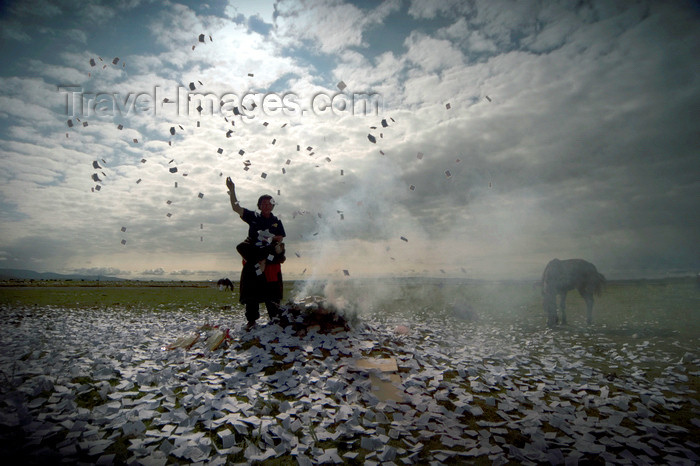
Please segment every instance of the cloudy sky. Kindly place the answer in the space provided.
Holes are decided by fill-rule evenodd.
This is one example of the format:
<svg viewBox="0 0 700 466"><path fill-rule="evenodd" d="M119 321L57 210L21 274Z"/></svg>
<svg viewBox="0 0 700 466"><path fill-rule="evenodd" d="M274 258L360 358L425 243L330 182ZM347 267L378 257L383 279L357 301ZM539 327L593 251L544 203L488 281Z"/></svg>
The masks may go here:
<svg viewBox="0 0 700 466"><path fill-rule="evenodd" d="M224 178L233 177L242 206L254 209L259 194L272 193L287 232L286 278L390 275L536 279L549 259L581 257L591 261L609 278L688 274L700 271L700 153L700 8L693 1L474 1L400 0L381 2L306 1L154 2L134 0L102 2L44 1L4 2L0 17L0 267L71 273L109 274L131 279L204 279L239 276L240 260L234 246L246 236L247 226L231 211Z"/></svg>

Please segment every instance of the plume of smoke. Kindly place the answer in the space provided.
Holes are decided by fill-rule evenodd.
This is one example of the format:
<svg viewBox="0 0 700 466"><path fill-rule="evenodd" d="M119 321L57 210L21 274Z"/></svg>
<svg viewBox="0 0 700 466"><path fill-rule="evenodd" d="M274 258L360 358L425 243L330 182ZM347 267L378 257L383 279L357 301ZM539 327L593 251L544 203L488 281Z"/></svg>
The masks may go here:
<svg viewBox="0 0 700 466"><path fill-rule="evenodd" d="M401 233L410 229L417 232L421 228L406 209L392 202L392 192L396 191L399 180L389 175L390 170L383 170L381 182L376 179L360 181L349 191L324 202L320 207L321 214L316 218L315 231L309 252L306 256L311 262L311 274L307 280L298 283L294 292L294 301L299 301L310 295L323 296L326 302L347 317L355 317L370 312L381 303L396 297L395 293L401 293L396 287L388 287L385 280L367 280L367 276L390 276L394 270L386 244L393 241L406 245L399 240ZM347 212L343 221L338 221L337 212ZM355 273L352 265L362 266L363 272ZM414 237L423 235L415 232Z"/></svg>

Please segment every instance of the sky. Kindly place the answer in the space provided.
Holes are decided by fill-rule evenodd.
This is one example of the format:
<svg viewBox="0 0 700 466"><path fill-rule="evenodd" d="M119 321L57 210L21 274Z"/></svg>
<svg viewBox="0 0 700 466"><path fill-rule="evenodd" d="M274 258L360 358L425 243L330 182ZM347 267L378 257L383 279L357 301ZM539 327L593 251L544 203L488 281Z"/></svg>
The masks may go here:
<svg viewBox="0 0 700 466"><path fill-rule="evenodd" d="M199 280L239 277L241 260L234 247L247 235L247 226L231 209L224 179L233 178L241 205L254 211L259 195L270 193L286 230L287 259L282 270L286 279L340 279L383 276L537 280L549 259L584 258L610 279L691 275L700 271L700 130L700 7L693 1L484 1L391 0L383 2L299 1L162 2L133 0L94 2L31 0L2 3L0 22L0 267L138 279Z"/></svg>

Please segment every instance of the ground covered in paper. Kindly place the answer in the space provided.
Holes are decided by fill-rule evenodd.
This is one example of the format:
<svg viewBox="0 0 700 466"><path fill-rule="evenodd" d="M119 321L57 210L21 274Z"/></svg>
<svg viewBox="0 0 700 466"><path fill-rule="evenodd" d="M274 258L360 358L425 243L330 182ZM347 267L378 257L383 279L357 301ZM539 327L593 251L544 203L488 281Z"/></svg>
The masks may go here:
<svg viewBox="0 0 700 466"><path fill-rule="evenodd" d="M697 394L700 356L696 339L678 341L674 336L642 331L622 340L601 326L545 329L543 325L505 324L487 319L411 319L377 313L354 320L351 330L321 333L312 327L306 334L265 323L246 333L241 311L211 308L170 310L129 308L83 309L44 306L25 308L6 306L0 307L0 454L22 458L23 464L57 460L106 464L250 463L307 464L521 463L697 464L699 458L700 406ZM400 382L384 373L356 369L357 360L394 358ZM230 329L231 340L215 351L208 351L206 341L212 325ZM165 350L166 345L194 331L203 337L189 349ZM396 388L389 394L377 390L377 379Z"/></svg>

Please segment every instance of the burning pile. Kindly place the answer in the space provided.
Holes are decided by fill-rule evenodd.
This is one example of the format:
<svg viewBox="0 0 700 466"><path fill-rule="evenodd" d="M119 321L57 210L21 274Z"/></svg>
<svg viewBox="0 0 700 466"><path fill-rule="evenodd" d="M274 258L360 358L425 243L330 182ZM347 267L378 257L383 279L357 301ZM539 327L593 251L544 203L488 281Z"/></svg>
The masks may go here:
<svg viewBox="0 0 700 466"><path fill-rule="evenodd" d="M350 330L350 322L337 308L320 296L309 296L301 300L289 303L281 307L281 312L279 318L279 324L284 327L292 327L296 335L302 336L313 330L319 333L337 333Z"/></svg>

